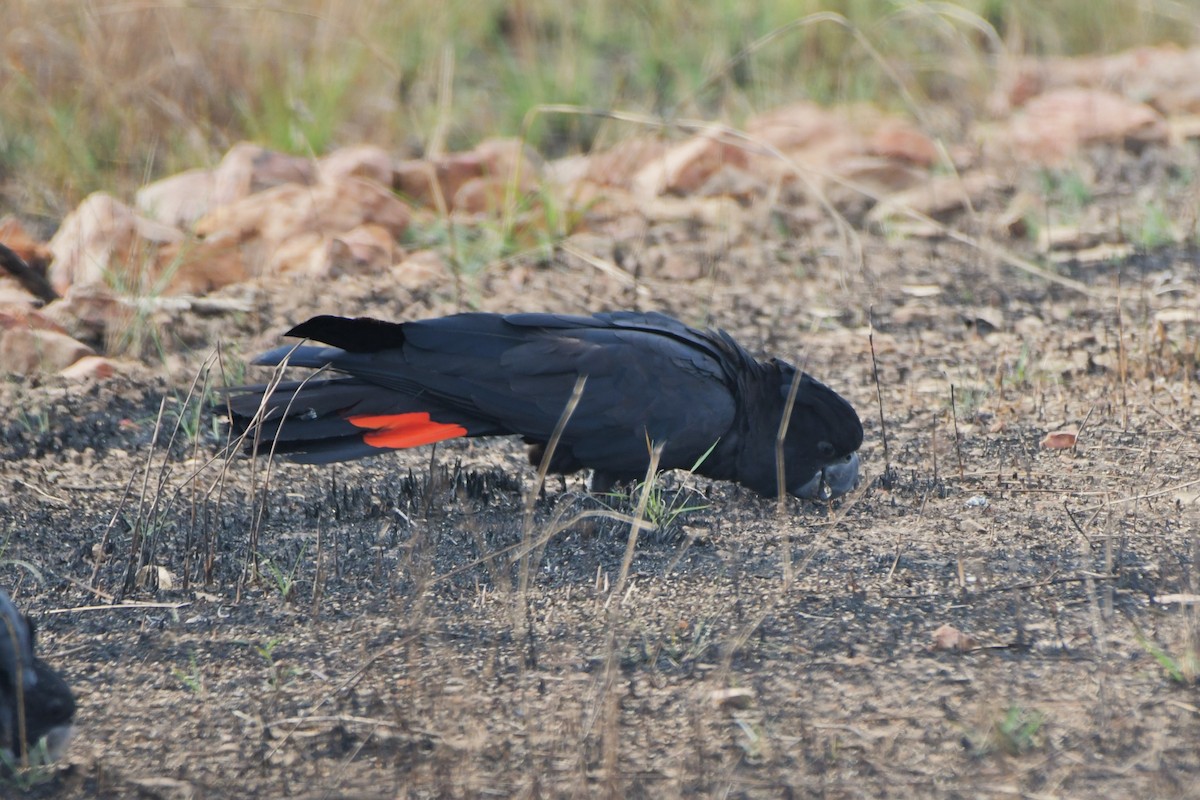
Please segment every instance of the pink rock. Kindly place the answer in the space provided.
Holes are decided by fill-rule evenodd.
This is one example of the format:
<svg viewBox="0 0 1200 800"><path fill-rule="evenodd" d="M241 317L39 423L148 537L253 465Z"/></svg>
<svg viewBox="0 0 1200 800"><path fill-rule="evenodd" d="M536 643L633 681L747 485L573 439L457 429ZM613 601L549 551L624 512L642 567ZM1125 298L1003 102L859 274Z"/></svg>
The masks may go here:
<svg viewBox="0 0 1200 800"><path fill-rule="evenodd" d="M380 272L394 265L399 248L387 229L379 225L364 224L336 236L327 236L314 232L302 233L288 239L271 256L266 269L272 274L298 273L321 279L351 274Z"/></svg>
<svg viewBox="0 0 1200 800"><path fill-rule="evenodd" d="M865 143L858 129L845 111L827 109L814 103L801 102L752 117L745 123L746 132L752 139L760 141L790 157L816 157L832 153L862 153L865 149Z"/></svg>
<svg viewBox="0 0 1200 800"><path fill-rule="evenodd" d="M1061 164L1085 146L1098 143L1122 145L1132 143L1165 143L1168 138L1168 128L1162 116L1148 105L1130 100L1112 92L1098 89L1066 88L1051 91L1033 98L1011 122L1009 132L1011 147L1019 157L1046 165Z"/></svg>
<svg viewBox="0 0 1200 800"><path fill-rule="evenodd" d="M46 330L61 333L67 333L66 329L51 316L44 312L23 304L5 304L0 306L0 332L17 329Z"/></svg>
<svg viewBox="0 0 1200 800"><path fill-rule="evenodd" d="M65 368L59 371L59 375L70 380L101 379L111 378L116 372L115 362L110 359L94 355L87 355Z"/></svg>
<svg viewBox="0 0 1200 800"><path fill-rule="evenodd" d="M366 178L386 187L393 186L393 160L386 150L374 145L360 145L338 149L320 159L317 166L322 180L333 181L348 177Z"/></svg>
<svg viewBox="0 0 1200 800"><path fill-rule="evenodd" d="M286 274L299 274L318 277L327 273L329 237L315 231L301 231L278 242L272 242L272 246L264 252L266 260L261 270L263 274L271 275Z"/></svg>
<svg viewBox="0 0 1200 800"><path fill-rule="evenodd" d="M276 245L301 232L320 231L333 236L365 223L378 224L389 230L396 238L402 235L410 220L409 207L387 189L374 182L352 177L313 186L288 184L252 195L234 204L217 209L197 222L196 233L207 238L228 237L240 240L259 238Z"/></svg>
<svg viewBox="0 0 1200 800"><path fill-rule="evenodd" d="M306 185L315 182L317 175L316 167L310 159L280 153L249 142L242 142L233 146L226 154L214 172L214 208L237 202L248 196L274 187L292 183Z"/></svg>
<svg viewBox="0 0 1200 800"><path fill-rule="evenodd" d="M907 121L891 117L881 122L872 133L868 145L869 152L875 155L903 160L924 168L931 167L939 157L939 151L933 140L923 132Z"/></svg>
<svg viewBox="0 0 1200 800"><path fill-rule="evenodd" d="M491 139L480 143L473 151L452 154L429 160L409 160L396 163L394 175L396 190L406 197L424 206L454 210L456 196L465 183L477 178L491 178L496 182L517 181L519 191L525 192L536 188L543 168L534 154L514 139ZM479 195L473 192L466 196L473 199Z"/></svg>
<svg viewBox="0 0 1200 800"><path fill-rule="evenodd" d="M936 629L933 634L933 649L943 651L964 652L977 646L976 640L971 636L948 624L943 624Z"/></svg>
<svg viewBox="0 0 1200 800"><path fill-rule="evenodd" d="M61 296L71 285L119 281L134 289L141 280L141 270L160 245L183 240L182 231L135 214L129 207L107 194L98 192L89 196L66 218L49 244L53 259L48 276L54 288Z"/></svg>
<svg viewBox="0 0 1200 800"><path fill-rule="evenodd" d="M469 153L450 156L435 161L415 160L400 162L395 170L395 187L402 195L428 207L452 209L454 196L464 183L483 174L483 163L474 155Z"/></svg>
<svg viewBox="0 0 1200 800"><path fill-rule="evenodd" d="M138 212L144 216L167 225L183 229L189 228L213 207L215 200L215 179L212 171L205 169L192 169L151 183L138 190L135 197L135 205Z"/></svg>
<svg viewBox="0 0 1200 800"><path fill-rule="evenodd" d="M1025 104L1038 94L1064 88L1091 88L1112 91L1128 99L1143 102L1167 116L1200 112L1200 89L1195 78L1200 71L1200 47L1182 48L1173 44L1168 45L1139 47L1113 54L1082 57L1077 56L1018 59L1007 65L996 92L989 101L990 109L1000 117Z"/></svg>
<svg viewBox="0 0 1200 800"><path fill-rule="evenodd" d="M648 198L663 194L689 195L695 192L711 177L727 165L743 169L748 163L746 151L741 145L723 141L716 132L709 134L701 134L669 149L660 157L652 160L639 170L632 180L632 190L638 196Z"/></svg>
<svg viewBox="0 0 1200 800"><path fill-rule="evenodd" d="M631 187L635 176L645 167L664 156L669 148L669 144L660 138L646 137L635 137L619 142L609 150L590 154L583 179L596 184L626 188Z"/></svg>
<svg viewBox="0 0 1200 800"><path fill-rule="evenodd" d="M340 236L362 225L374 225L384 229L395 240L402 236L412 217L408 205L383 186L362 178L348 177L311 186L288 184L252 195L236 203L216 210L197 222L196 232L210 242L240 243L243 268L250 274L296 271L320 274L324 245L330 238Z"/></svg>
<svg viewBox="0 0 1200 800"><path fill-rule="evenodd" d="M54 322L59 328L78 340L98 345L104 342L109 331L120 330L127 322L131 313L128 307L119 301L108 287L102 284L83 284L72 286L62 298L46 306L43 310L43 315Z"/></svg>
<svg viewBox="0 0 1200 800"><path fill-rule="evenodd" d="M512 138L492 138L479 143L470 154L476 158L481 165L483 175L509 180L515 177L526 187L530 181L536 182L542 171L542 164L537 154L518 139Z"/></svg>
<svg viewBox="0 0 1200 800"><path fill-rule="evenodd" d="M399 248L390 232L382 226L374 224L364 224L331 239L329 249L330 273L335 274L350 272L373 272L389 268L395 263Z"/></svg>
<svg viewBox="0 0 1200 800"><path fill-rule="evenodd" d="M236 240L219 238L211 240L189 240L165 245L158 251L156 263L158 290L165 294L183 294L203 295L229 285L246 280L249 276L241 248Z"/></svg>
<svg viewBox="0 0 1200 800"><path fill-rule="evenodd" d="M18 281L8 276L0 274L0 314L5 306L19 306L31 308L36 306L42 301L20 285Z"/></svg>
<svg viewBox="0 0 1200 800"><path fill-rule="evenodd" d="M27 328L12 328L0 333L0 372L27 374L42 372L57 372L74 363L85 356L94 355L94 350L63 333L51 330Z"/></svg>
<svg viewBox="0 0 1200 800"><path fill-rule="evenodd" d="M452 209L469 214L497 214L503 210L509 188L507 180L495 177L474 177L462 184L453 197Z"/></svg>

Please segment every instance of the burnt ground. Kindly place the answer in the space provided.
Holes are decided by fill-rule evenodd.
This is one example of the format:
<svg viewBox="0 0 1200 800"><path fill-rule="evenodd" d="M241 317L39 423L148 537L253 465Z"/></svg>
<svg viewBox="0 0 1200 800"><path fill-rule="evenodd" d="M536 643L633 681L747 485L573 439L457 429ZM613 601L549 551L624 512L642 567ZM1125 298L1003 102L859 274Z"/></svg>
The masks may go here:
<svg viewBox="0 0 1200 800"><path fill-rule="evenodd" d="M12 377L0 384L0 537L5 543L0 579L40 621L42 649L79 693L78 734L62 766L4 791L34 797L469 797L480 796L965 797L1200 796L1200 697L1192 677L1200 632L1193 606L1200 536L1198 365L1200 253L1179 245L1109 262L1065 262L1056 269L1084 290L1015 270L996 257L944 239L862 232L860 264L826 221L793 231L789 214L750 209L716 227L693 222L598 223L572 245L628 268L602 271L562 249L495 265L444 291L394 291L378 276L344 277L320 290L286 280L231 290L254 300L254 315L158 319L158 353L143 373L88 387ZM516 442L455 443L329 468L219 459L221 429L187 397L191 378L219 341L235 378L238 356L273 343L288 323L324 311L412 319L466 305L493 310L652 308L726 328L754 350L796 359L855 403L867 428L864 487L833 507L766 502L734 487L676 474L665 479L661 530L640 536L625 583L619 581L629 527L596 511L631 512L631 502L587 497L582 478L551 479L526 517L533 472ZM1148 190L1170 210L1196 207L1191 184L1165 177L1161 161L1193 165L1191 151L1102 155L1091 217L1117 238ZM973 638L965 653L934 648L934 632L948 624ZM1075 448L1050 451L1039 444L1048 431L1079 429ZM958 227L984 229L1007 199L1000 197Z"/></svg>

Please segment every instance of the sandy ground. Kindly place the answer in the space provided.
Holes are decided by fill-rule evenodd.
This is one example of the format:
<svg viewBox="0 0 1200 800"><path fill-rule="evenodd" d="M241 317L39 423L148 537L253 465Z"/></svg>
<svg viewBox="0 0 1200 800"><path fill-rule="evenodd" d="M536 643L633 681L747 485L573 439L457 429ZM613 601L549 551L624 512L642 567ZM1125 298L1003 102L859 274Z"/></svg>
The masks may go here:
<svg viewBox="0 0 1200 800"><path fill-rule="evenodd" d="M1174 248L1111 263L1064 263L1060 272L1084 291L1020 272L972 248L942 240L863 234L860 264L826 223L798 232L768 213L749 213L736 230L693 223L649 223L626 241L603 228L575 243L609 259L614 238L639 260L638 278L602 272L565 252L497 265L440 294L393 291L370 276L344 278L315 295L299 282L234 289L254 299L257 314L215 319L182 316L161 329L167 379L138 375L87 388L12 378L0 383L0 539L5 543L0 579L40 621L43 650L79 693L78 734L62 766L9 794L64 798L616 796L641 797L1200 797L1200 697L1195 684L1170 677L1200 646L1193 595L1198 591L1198 253ZM287 324L324 311L402 319L444 313L465 305L491 310L655 309L726 328L754 351L795 360L854 402L866 426L864 487L831 507L767 502L735 487L676 474L666 480L665 502L690 507L638 542L626 582L619 580L629 527L601 515L558 525L584 510L632 509L630 501L588 498L581 478L551 479L527 522L524 499L534 477L517 442L454 443L331 468L218 460L220 429L206 416L165 443L194 373L220 340L233 359L274 343ZM1113 167L1096 205L1113 221L1137 201L1125 188L1162 172L1144 156L1101 154ZM946 624L971 637L965 652L935 648L935 631ZM1039 444L1049 431L1077 430L1076 447L1054 451ZM1005 198L958 224L986 226ZM169 411L151 451L161 399ZM514 557L526 540L539 544L528 559Z"/></svg>

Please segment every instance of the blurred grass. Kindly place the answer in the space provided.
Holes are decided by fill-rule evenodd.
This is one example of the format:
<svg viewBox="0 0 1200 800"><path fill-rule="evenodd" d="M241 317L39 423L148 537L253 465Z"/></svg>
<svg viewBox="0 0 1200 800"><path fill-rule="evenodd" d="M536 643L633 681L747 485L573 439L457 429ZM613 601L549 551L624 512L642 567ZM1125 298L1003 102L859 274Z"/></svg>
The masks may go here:
<svg viewBox="0 0 1200 800"><path fill-rule="evenodd" d="M940 3L909 0L770 0L752 5L733 0L592 0L571 5L543 0L447 0L439 4L374 0L223 3L7 0L0 7L0 211L55 220L91 191L101 188L126 195L150 178L213 162L233 143L246 137L292 153L320 153L339 145L368 140L406 154L464 148L487 136L519 134L527 111L541 103L572 103L590 107L739 121L749 113L805 97L823 102L869 100L892 108L951 98L964 114L978 108L995 81L994 64L1000 54L1109 52L1141 44L1194 40L1200 9L1171 0L968 0ZM530 132L531 143L548 156L579 151L629 134L617 123L579 115L543 115Z"/></svg>

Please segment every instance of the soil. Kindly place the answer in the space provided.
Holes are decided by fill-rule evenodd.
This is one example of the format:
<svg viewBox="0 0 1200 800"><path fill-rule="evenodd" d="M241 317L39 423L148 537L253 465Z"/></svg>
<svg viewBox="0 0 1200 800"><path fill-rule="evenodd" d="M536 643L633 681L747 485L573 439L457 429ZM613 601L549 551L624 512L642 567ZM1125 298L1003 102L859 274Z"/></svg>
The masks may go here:
<svg viewBox="0 0 1200 800"><path fill-rule="evenodd" d="M1085 291L1023 272L998 257L944 238L860 232L861 261L829 220L792 230L793 215L750 208L734 223L597 221L571 244L618 266L602 271L562 248L497 264L439 292L395 292L377 276L348 276L321 288L285 281L226 290L253 299L256 314L161 319L146 372L89 386L11 377L0 385L1 581L39 622L41 651L78 692L77 734L62 764L0 792L29 797L334 798L523 796L736 797L1200 797L1197 583L1200 550L1199 253L1179 246L1101 263L1064 262L1059 271ZM773 503L733 486L673 473L653 508L657 529L640 533L623 581L632 500L587 495L583 477L551 478L526 512L535 474L516 441L457 442L329 468L222 457L223 429L188 386L220 342L228 378L207 372L210 385L242 377L237 359L274 344L288 324L327 311L407 320L468 307L502 311L650 308L726 329L754 351L794 360L855 403L866 426L863 487L835 504ZM1092 216L1119 238L1120 220L1150 192L1169 209L1195 208L1195 191L1164 167L1194 164L1191 150L1096 153ZM1000 195L953 226L984 231L1008 199ZM1047 449L1042 438L1064 428L1079 434L1073 448ZM943 625L967 635L964 649L934 644ZM1029 242L1009 241L1016 253L1036 257Z"/></svg>

